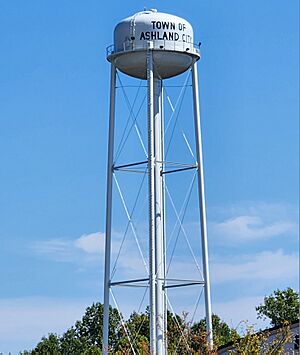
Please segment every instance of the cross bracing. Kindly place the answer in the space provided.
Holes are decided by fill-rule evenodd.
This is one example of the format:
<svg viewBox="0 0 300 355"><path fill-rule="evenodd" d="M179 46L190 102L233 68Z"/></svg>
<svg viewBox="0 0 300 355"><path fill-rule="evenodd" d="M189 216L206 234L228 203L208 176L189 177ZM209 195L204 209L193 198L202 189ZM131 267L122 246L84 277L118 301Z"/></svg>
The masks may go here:
<svg viewBox="0 0 300 355"><path fill-rule="evenodd" d="M181 85L163 85L165 112L164 123L162 127L162 139L164 143L164 156L156 161L161 167L160 173L163 183L164 224L163 229L165 247L160 263L156 265L157 270L163 262L166 276L162 279L156 270L154 277L157 283L162 282L162 289L165 295L165 307L173 314L187 309L178 310L174 305L177 295L173 296L176 290L194 290L183 292L190 298L194 297L193 307L190 301L187 308L190 313L190 321L194 321L196 314L204 314L198 312L205 283L201 266L200 239L199 224L195 223L191 226L197 203L196 193L199 162L196 158L195 143L192 138L193 129L187 125L188 119L185 112L185 101L191 87L191 74L188 70ZM109 277L109 286L111 297L120 313L124 313L121 302L126 303L126 298L124 290L141 289L140 300L136 299L138 305L134 310L141 311L143 306L147 306L147 296L151 287L151 280L149 274L148 232L144 224L148 214L147 203L148 198L147 179L149 172L149 155L147 147L147 132L145 112L143 110L147 96L142 79L138 85L127 85L122 82L127 79L117 72L117 95L123 96L123 106L117 119L116 126L120 123L119 132L115 145L116 149L112 160L111 169L115 197L112 211L114 222L110 228L117 231L119 242L113 255L111 271ZM131 335L129 331L123 328L130 343L131 351L135 352L135 340ZM186 270L175 270L182 265L186 265ZM171 91L179 92L173 98ZM181 145L179 154L174 153ZM119 204L114 203L118 195ZM130 270L126 272L126 261ZM136 91L129 94L128 89ZM117 295L117 289L123 291ZM187 271L185 276L182 276L183 271ZM132 250L136 251L134 257ZM130 255L126 255L131 250Z"/></svg>

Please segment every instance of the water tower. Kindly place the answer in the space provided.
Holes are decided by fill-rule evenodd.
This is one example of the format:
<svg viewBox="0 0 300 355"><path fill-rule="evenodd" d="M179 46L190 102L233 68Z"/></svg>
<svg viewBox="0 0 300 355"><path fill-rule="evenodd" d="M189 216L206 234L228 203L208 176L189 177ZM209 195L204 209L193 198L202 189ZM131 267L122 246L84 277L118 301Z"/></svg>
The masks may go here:
<svg viewBox="0 0 300 355"><path fill-rule="evenodd" d="M195 46L192 26L184 19L176 16L151 10L147 10L135 14L118 23L114 31L114 44L108 48L107 58L111 65L108 159L107 174L106 219L104 296L103 339L103 354L108 354L110 289L119 285L129 285L133 286L140 283L146 284L149 289L150 337L150 348L151 354L167 354L166 333L166 292L169 287L176 288L192 285L198 285L204 288L205 306L205 313L209 345L212 345L212 332L211 309L206 222L200 117L198 90L197 62L200 57L199 46ZM147 220L148 228L148 276L142 279L132 279L112 281L111 271L113 194L114 176L116 170L135 167L145 163L147 174L148 186L147 190L148 212ZM165 174L175 172L188 170L195 169L197 185L197 196L199 207L198 219L200 223L199 248L202 256L203 280L179 279L169 280L166 276L166 242L168 238L164 225L165 207ZM123 73L134 78L145 80L147 89L147 118L147 136L146 161L136 162L130 162L116 167L114 159L115 118L116 96L116 74L118 70ZM170 162L165 162L164 151L164 120L163 83L164 79L171 78L190 70L192 79L192 93L195 148L196 163L192 166L177 163L172 165L173 169L168 169Z"/></svg>

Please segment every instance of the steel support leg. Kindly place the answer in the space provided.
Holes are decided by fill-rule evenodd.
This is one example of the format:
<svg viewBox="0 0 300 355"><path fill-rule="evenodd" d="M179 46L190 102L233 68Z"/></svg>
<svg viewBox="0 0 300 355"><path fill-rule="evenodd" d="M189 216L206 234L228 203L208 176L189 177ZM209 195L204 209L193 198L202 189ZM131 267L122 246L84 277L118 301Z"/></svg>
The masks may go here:
<svg viewBox="0 0 300 355"><path fill-rule="evenodd" d="M155 263L155 177L154 134L154 84L153 61L153 55L150 41L147 53L147 75L148 97L148 183L149 205L149 273L150 299L149 303L150 311L150 351L152 355L156 355L156 286Z"/></svg>
<svg viewBox="0 0 300 355"><path fill-rule="evenodd" d="M109 125L108 157L107 172L107 184L106 207L106 226L105 249L105 264L104 287L104 300L103 323L103 343L102 354L107 355L108 354L109 346L109 304L110 282L110 270L111 248L111 232L112 210L112 195L113 173L113 162L114 140L115 107L116 69L112 63L111 68L110 102Z"/></svg>
<svg viewBox="0 0 300 355"><path fill-rule="evenodd" d="M155 219L156 263L156 335L157 341L156 345L157 355L165 355L165 313L164 309L165 305L164 292L165 269L164 260L164 217L163 194L163 175L161 174L163 157L163 137L162 126L163 114L162 91L162 83L161 79L155 78L154 81L154 133L155 155Z"/></svg>
<svg viewBox="0 0 300 355"><path fill-rule="evenodd" d="M198 174L198 190L199 198L200 218L202 245L202 258L203 262L204 284L205 301L206 317L206 322L207 338L209 346L212 348L213 345L212 320L211 304L210 287L209 268L208 261L208 244L207 237L206 216L205 199L204 180L203 165L202 142L201 137L200 116L199 93L198 88L198 84L197 63L195 62L192 66L192 79L193 95L194 117L195 135L196 149L198 168L197 170Z"/></svg>

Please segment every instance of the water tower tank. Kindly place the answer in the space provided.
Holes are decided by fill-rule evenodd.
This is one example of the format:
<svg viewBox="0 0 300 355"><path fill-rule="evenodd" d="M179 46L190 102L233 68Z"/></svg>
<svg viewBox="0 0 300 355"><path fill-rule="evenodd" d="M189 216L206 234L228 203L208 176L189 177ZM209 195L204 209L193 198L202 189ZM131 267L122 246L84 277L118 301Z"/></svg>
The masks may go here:
<svg viewBox="0 0 300 355"><path fill-rule="evenodd" d="M123 20L116 25L114 32L114 44L107 49L107 59L111 62L121 71L129 75L137 78L146 79L147 75L147 65L146 60L147 48L150 46L153 50L153 58L155 65L155 75L162 79L175 76L185 71L190 67L192 63L200 58L199 47L194 45L193 30L189 22L177 16L159 12L155 9L139 12Z"/></svg>

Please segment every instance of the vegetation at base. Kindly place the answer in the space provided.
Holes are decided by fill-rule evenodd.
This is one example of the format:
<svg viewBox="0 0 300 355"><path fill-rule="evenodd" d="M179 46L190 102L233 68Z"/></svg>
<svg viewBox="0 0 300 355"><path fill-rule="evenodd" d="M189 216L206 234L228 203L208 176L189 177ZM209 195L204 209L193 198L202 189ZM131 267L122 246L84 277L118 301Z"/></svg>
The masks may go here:
<svg viewBox="0 0 300 355"><path fill-rule="evenodd" d="M207 345L206 320L202 319L192 324L188 322L186 312L181 316L167 312L167 330L166 335L168 347L168 353L189 354L217 354L217 348L230 342L234 345L231 354L281 354L284 346L291 338L289 323L298 319L299 303L298 295L291 289L281 291L277 290L274 294L264 299L264 304L256 307L258 318L265 317L270 318L273 325L278 325L282 327L273 341L266 341L269 335L267 331L255 333L253 327L248 326L241 332L231 328L215 314L212 316L214 348L209 350ZM102 328L103 304L97 303L87 308L85 313L80 321L78 321L61 336L50 333L47 337L43 337L33 350L20 353L20 355L97 355L102 353ZM149 308L143 313L133 312L127 321L123 320L116 309L110 307L109 342L109 352L118 355L136 353L142 355L150 355L149 346L149 336L150 332L149 325Z"/></svg>
<svg viewBox="0 0 300 355"><path fill-rule="evenodd" d="M78 321L61 336L52 333L42 339L33 350L20 353L23 355L56 355L67 354L78 355L101 354L102 344L102 327L103 305L98 302L87 308L82 320ZM109 337L110 351L115 355L129 354L133 353L132 348L137 354L144 355L150 355L149 346L149 312L148 308L144 313L133 312L125 323L126 327L122 326L122 321L117 310L110 307L110 327ZM194 353L209 353L206 344L206 323L204 319L192 324L186 321L187 313L180 316L176 314L175 315L168 311L167 314L167 325L168 323L167 338L169 353L189 354ZM230 341L233 334L235 334L235 330L232 329L216 315L213 315L213 324L215 331L214 336L214 340L217 345L222 345Z"/></svg>

